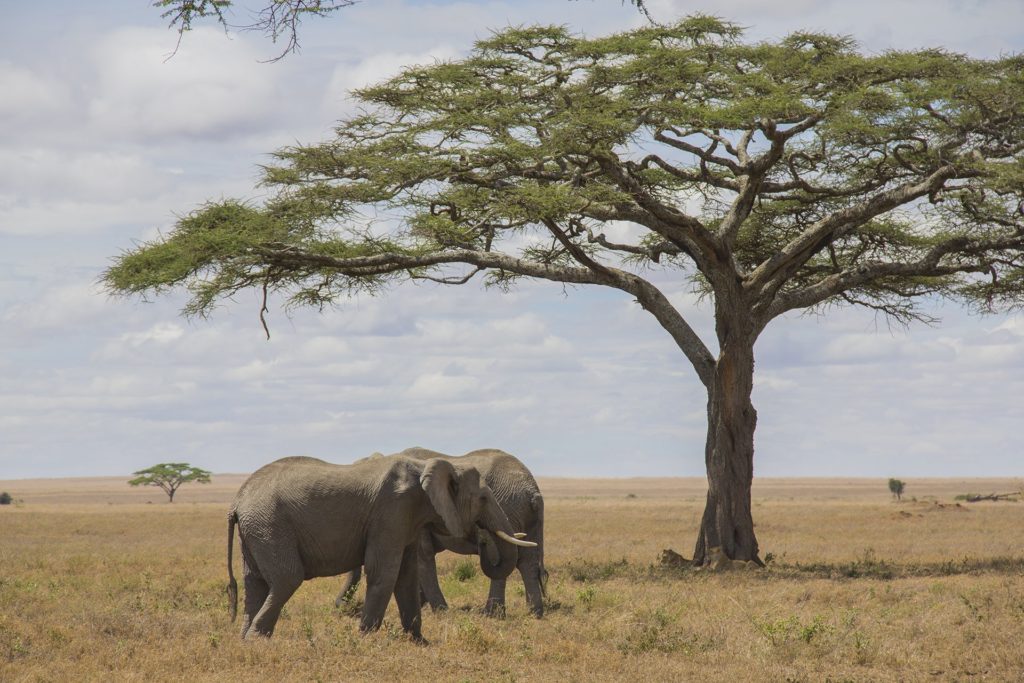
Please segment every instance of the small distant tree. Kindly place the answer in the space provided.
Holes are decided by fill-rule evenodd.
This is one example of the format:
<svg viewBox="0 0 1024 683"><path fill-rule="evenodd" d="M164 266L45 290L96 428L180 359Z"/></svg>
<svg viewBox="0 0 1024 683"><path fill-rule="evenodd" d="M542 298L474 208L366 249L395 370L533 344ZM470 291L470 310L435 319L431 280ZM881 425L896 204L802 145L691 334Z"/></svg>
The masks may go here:
<svg viewBox="0 0 1024 683"><path fill-rule="evenodd" d="M191 466L186 463L163 463L133 473L137 477L127 482L132 486L159 486L169 497L169 502L173 503L174 494L180 486L187 482L210 483L210 472Z"/></svg>
<svg viewBox="0 0 1024 683"><path fill-rule="evenodd" d="M7 492L2 492L0 495L0 505L8 505L12 503L12 499L11 495Z"/></svg>
<svg viewBox="0 0 1024 683"><path fill-rule="evenodd" d="M897 500L901 500L905 486L905 482L891 477L888 482L889 489L893 496L897 498Z"/></svg>

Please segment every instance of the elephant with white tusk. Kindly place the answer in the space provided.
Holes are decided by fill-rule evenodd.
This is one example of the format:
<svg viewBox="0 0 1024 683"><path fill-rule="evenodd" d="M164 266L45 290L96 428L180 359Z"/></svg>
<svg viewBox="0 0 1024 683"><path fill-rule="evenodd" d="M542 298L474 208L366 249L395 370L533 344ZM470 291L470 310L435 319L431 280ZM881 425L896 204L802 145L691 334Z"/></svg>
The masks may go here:
<svg viewBox="0 0 1024 683"><path fill-rule="evenodd" d="M305 579L340 574L364 566L367 577L367 590L360 627L365 632L379 628L392 593L396 599L403 630L422 641L417 554L420 532L426 528L453 541L476 545L479 531L514 538L516 532L477 470L469 464L455 464L441 458L425 459L402 457L370 459L350 465L336 465L309 457L289 457L270 463L251 475L238 491L229 513L228 563L230 612L233 621L237 612L238 590L232 567L234 528L238 525L245 591L241 635L271 636L283 606Z"/></svg>
<svg viewBox="0 0 1024 683"><path fill-rule="evenodd" d="M409 448L391 457L375 454L366 460L406 457L422 460L441 459L458 466L470 466L479 471L483 482L491 491L513 527L524 531L510 534L478 527L476 537L454 538L438 532L435 527L423 529L419 542L419 579L424 602L429 603L434 610L447 609L447 604L438 582L435 554L446 549L461 554L479 554L482 572L492 580L484 610L491 615L504 614L506 579L517 567L524 582L527 603L532 614L538 618L543 615L543 600L547 579L543 558L543 530L544 508L543 498L534 477L521 461L509 454L495 449L478 450L459 457L446 455L422 448ZM357 569L350 573L335 602L336 607L351 599L361 575ZM532 543L525 544L519 539L526 539Z"/></svg>

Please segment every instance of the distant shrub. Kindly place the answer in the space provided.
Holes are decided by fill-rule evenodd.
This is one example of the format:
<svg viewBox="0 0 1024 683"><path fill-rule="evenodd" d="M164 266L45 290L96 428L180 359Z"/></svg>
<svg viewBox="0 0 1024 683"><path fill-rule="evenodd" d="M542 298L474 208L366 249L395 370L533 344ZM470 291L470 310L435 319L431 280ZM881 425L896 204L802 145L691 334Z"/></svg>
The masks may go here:
<svg viewBox="0 0 1024 683"><path fill-rule="evenodd" d="M897 500L901 500L906 484L905 482L894 478L889 478L888 485L889 489L892 494Z"/></svg>
<svg viewBox="0 0 1024 683"><path fill-rule="evenodd" d="M627 558L622 558L621 560L600 562L585 560L578 563L570 562L568 566L569 574L573 581L582 582L606 580L623 573L630 567Z"/></svg>
<svg viewBox="0 0 1024 683"><path fill-rule="evenodd" d="M5 491L5 492L0 493L0 505L7 505L11 504L13 499L9 493Z"/></svg>

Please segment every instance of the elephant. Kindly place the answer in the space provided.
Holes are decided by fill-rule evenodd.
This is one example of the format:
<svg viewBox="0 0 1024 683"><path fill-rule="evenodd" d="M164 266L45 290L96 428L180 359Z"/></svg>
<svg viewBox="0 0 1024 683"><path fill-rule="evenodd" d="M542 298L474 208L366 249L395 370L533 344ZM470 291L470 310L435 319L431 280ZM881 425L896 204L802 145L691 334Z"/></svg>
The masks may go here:
<svg viewBox="0 0 1024 683"><path fill-rule="evenodd" d="M543 600L548 575L543 562L543 532L544 502L537 483L525 465L512 455L496 449L475 450L458 458L415 446L393 456L372 455L369 459L409 457L420 460L440 459L458 466L471 466L479 471L485 485L489 487L513 526L526 532L524 538L536 543L536 547L528 548L502 540L488 530L479 529L476 539L458 538L438 532L434 526L421 531L418 547L419 575L422 602L429 603L433 611L447 609L447 604L438 582L435 555L444 549L463 554L479 554L481 570L491 581L484 612L492 616L504 614L506 579L517 567L524 582L527 603L532 614L538 618L543 616ZM335 602L338 607L352 598L361 574L358 568L350 573Z"/></svg>
<svg viewBox="0 0 1024 683"><path fill-rule="evenodd" d="M336 465L311 457L285 457L255 471L240 488L228 513L228 582L229 611L233 622L237 613L238 589L232 567L234 529L237 524L242 558L245 595L241 636L271 636L283 606L305 579L342 574L363 566L367 576L367 590L359 629L364 633L380 628L391 594L395 596L403 630L422 643L416 542L425 527L451 539L475 539L478 526L516 546L533 547L533 543L520 540L479 471L467 463L453 463L440 458L424 459L401 457L368 460L350 465Z"/></svg>

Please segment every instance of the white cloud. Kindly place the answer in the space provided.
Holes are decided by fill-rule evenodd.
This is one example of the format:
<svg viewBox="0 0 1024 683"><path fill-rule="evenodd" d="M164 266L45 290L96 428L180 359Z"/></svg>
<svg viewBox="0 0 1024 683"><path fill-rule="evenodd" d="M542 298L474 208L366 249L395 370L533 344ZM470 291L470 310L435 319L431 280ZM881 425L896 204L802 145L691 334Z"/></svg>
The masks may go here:
<svg viewBox="0 0 1024 683"><path fill-rule="evenodd" d="M330 362L349 355L350 349L347 343L341 338L323 336L316 336L302 342L299 354L304 360L315 362Z"/></svg>
<svg viewBox="0 0 1024 683"><path fill-rule="evenodd" d="M141 332L126 333L119 338L119 342L132 347L137 347L149 344L160 345L166 345L182 338L185 333L185 329L176 323L166 322L161 322Z"/></svg>
<svg viewBox="0 0 1024 683"><path fill-rule="evenodd" d="M904 334L896 335L862 333L858 334L842 334L828 341L818 360L828 363L844 364L875 363L911 358L919 362L949 361L955 359L956 351L954 347L940 340L926 342L918 341Z"/></svg>
<svg viewBox="0 0 1024 683"><path fill-rule="evenodd" d="M259 53L246 38L237 36L228 41L222 32L204 26L190 32L173 58L168 59L166 30L134 28L117 29L103 36L94 51L98 80L88 103L88 114L93 123L108 131L134 138L174 136L225 138L248 132L268 117L274 106L276 80L292 68L286 64L258 66Z"/></svg>
<svg viewBox="0 0 1024 683"><path fill-rule="evenodd" d="M0 180L6 192L15 193L20 196L45 194L49 196L59 195L65 202L72 198L82 202L104 205L130 198L137 204L135 198L167 190L169 185L168 171L154 167L151 162L140 154L111 151L68 152L55 148L34 148L25 149L0 149Z"/></svg>
<svg viewBox="0 0 1024 683"><path fill-rule="evenodd" d="M223 376L228 379L245 382L250 382L268 379L272 376L279 364L277 360L266 361L258 359L241 366L228 369Z"/></svg>
<svg viewBox="0 0 1024 683"><path fill-rule="evenodd" d="M70 94L66 84L34 72L29 69L0 59L0 92L4 93L0 101L0 123L5 129L15 124L23 125L27 121L44 116L50 116L60 112L70 103Z"/></svg>
<svg viewBox="0 0 1024 683"><path fill-rule="evenodd" d="M48 288L30 301L16 304L7 310L1 318L5 327L18 329L22 333L31 331L42 332L78 327L95 320L105 311L109 309L109 303L96 285L89 283L76 283Z"/></svg>
<svg viewBox="0 0 1024 683"><path fill-rule="evenodd" d="M797 388L798 384L795 380L787 378L778 373L770 372L756 372L754 379L755 386L758 391L766 390L778 392L789 391Z"/></svg>
<svg viewBox="0 0 1024 683"><path fill-rule="evenodd" d="M425 375L421 375L416 378L406 393L411 398L419 400L433 400L450 399L463 397L477 389L480 383L476 378L468 376L449 375L442 373L431 373Z"/></svg>

